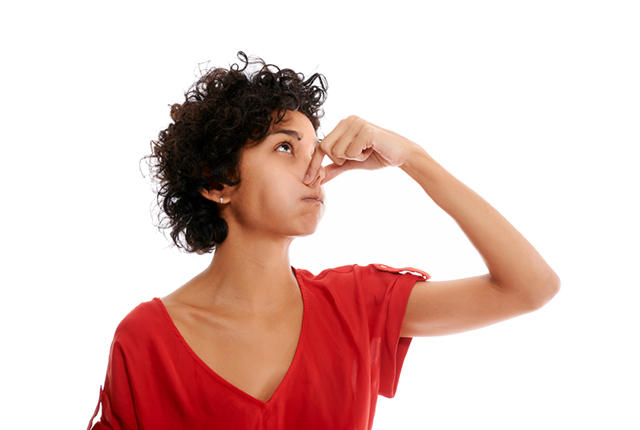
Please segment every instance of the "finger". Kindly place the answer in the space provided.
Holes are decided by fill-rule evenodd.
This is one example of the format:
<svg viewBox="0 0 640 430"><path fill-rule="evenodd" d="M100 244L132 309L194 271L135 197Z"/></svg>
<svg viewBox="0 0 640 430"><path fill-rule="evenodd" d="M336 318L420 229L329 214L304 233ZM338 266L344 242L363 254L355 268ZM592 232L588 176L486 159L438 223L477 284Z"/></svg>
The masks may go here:
<svg viewBox="0 0 640 430"><path fill-rule="evenodd" d="M303 181L308 184L315 179L324 156L325 155L331 158L333 162L337 164L342 161L337 157L333 156L331 149L337 140L344 132L349 125L347 119L343 119L339 123L316 147Z"/></svg>
<svg viewBox="0 0 640 430"><path fill-rule="evenodd" d="M359 162L355 161L348 160L342 165L330 164L324 167L325 174L320 184L322 185L331 180L340 174L347 170L356 169Z"/></svg>
<svg viewBox="0 0 640 430"><path fill-rule="evenodd" d="M357 159L361 152L364 145L358 137L366 122L360 118L352 114L347 120L349 124L344 133L338 138L331 151L333 156L339 159L338 165L342 165L346 162L344 161Z"/></svg>
<svg viewBox="0 0 640 430"><path fill-rule="evenodd" d="M344 170L341 166L337 165L334 163L335 164L330 164L324 167L324 171L325 173L320 185L322 185L334 178L338 175Z"/></svg>
<svg viewBox="0 0 640 430"><path fill-rule="evenodd" d="M325 155L321 148L321 144L318 144L314 150L311 160L306 173L304 177L303 182L307 185L312 182L312 178L315 178L315 173L321 165L323 159Z"/></svg>

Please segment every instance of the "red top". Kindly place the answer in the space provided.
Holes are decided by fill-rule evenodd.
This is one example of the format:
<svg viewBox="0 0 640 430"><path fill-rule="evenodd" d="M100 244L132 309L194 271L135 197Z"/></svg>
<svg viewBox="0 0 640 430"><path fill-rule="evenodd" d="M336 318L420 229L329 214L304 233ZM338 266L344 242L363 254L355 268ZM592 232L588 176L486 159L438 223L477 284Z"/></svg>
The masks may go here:
<svg viewBox="0 0 640 430"><path fill-rule="evenodd" d="M303 321L296 351L287 373L269 400L264 402L239 389L218 375L200 359L188 345L174 324L162 301L156 297L138 305L124 317L117 327L111 345L104 387L100 386L99 402L87 428L93 430L116 429L188 429L192 430L233 429L371 429L378 395L390 398L395 396L402 365L412 338L399 336L408 298L415 282L430 279L429 274L413 267L395 268L380 264L359 265L355 264L326 269L316 275L304 269L291 268L299 285L303 301ZM101 403L102 417L91 427Z"/></svg>

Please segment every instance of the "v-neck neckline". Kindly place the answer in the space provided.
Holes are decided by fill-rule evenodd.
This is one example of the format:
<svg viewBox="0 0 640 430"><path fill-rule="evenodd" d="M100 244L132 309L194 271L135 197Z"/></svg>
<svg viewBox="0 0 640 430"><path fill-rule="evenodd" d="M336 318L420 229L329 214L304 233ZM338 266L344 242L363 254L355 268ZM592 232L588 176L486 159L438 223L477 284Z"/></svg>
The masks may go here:
<svg viewBox="0 0 640 430"><path fill-rule="evenodd" d="M284 376L268 400L264 401L253 396L229 382L216 372L199 357L186 341L173 321L165 305L159 297L155 297L151 300L156 302L166 318L168 324L186 349L201 366L210 374L232 390L250 401L254 402L263 409L273 403L279 393L288 382L300 358L303 341L308 318L308 299L305 294L304 287L299 275L298 270L291 266L290 267L293 273L300 292L303 303L303 311L301 328L295 352L288 369Z"/></svg>

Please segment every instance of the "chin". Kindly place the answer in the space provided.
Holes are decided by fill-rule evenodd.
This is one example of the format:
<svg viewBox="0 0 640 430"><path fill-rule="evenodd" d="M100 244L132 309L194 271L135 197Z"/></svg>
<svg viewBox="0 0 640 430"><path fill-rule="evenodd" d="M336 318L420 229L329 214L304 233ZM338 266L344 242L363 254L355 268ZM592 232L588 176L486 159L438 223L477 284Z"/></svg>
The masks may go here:
<svg viewBox="0 0 640 430"><path fill-rule="evenodd" d="M316 224L312 226L306 226L306 228L303 228L295 235L300 236L306 236L314 234L316 232L318 224Z"/></svg>

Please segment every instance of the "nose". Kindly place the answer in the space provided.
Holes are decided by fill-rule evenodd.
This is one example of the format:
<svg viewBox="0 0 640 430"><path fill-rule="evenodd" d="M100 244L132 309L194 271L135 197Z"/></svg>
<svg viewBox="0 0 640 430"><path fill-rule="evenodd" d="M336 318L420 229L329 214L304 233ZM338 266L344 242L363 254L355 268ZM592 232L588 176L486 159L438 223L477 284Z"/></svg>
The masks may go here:
<svg viewBox="0 0 640 430"><path fill-rule="evenodd" d="M306 185L310 186L314 185L321 184L323 179L325 178L327 173L326 170L324 166L320 166L317 170L316 177L308 184ZM303 175L304 177L304 172Z"/></svg>

